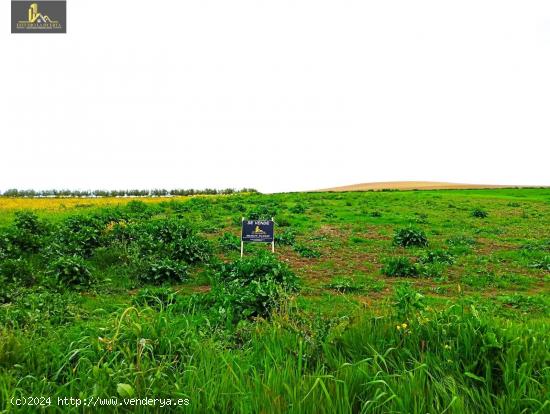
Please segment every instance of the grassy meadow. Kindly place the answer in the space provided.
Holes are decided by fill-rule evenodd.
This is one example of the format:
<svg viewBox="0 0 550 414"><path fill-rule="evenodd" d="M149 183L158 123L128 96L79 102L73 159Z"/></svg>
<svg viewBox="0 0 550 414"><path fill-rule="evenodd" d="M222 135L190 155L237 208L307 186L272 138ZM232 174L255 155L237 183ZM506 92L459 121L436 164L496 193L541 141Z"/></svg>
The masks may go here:
<svg viewBox="0 0 550 414"><path fill-rule="evenodd" d="M550 413L550 189L494 189L484 190L392 191L334 193L245 194L160 198L62 198L56 199L0 198L0 412L365 413ZM276 253L271 255L267 245L245 245L245 259L240 259L240 218L276 218ZM155 408L125 404L123 398L188 399L187 406ZM46 406L13 405L14 398L51 397ZM60 406L57 398L81 398L83 406Z"/></svg>

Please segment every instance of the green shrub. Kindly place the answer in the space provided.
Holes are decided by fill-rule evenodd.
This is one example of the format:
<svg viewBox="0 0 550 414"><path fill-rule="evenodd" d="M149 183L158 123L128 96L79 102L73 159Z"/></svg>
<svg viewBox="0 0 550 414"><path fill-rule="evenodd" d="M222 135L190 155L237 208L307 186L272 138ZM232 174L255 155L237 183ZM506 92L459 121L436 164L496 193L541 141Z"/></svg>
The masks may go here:
<svg viewBox="0 0 550 414"><path fill-rule="evenodd" d="M30 211L26 210L24 211L20 211L15 213L15 217L14 222L15 227L20 230L35 235L42 235L45 230L45 226L41 223L36 214Z"/></svg>
<svg viewBox="0 0 550 414"><path fill-rule="evenodd" d="M277 308L287 293L298 290L298 279L286 264L280 261L271 253L261 252L256 256L242 258L230 263L224 263L219 265L214 275L212 291L202 297L202 303L206 304L225 320L232 323L253 317L268 317L273 309Z"/></svg>
<svg viewBox="0 0 550 414"><path fill-rule="evenodd" d="M530 267L537 269L541 269L543 270L550 271L550 255L545 255L537 259L530 264Z"/></svg>
<svg viewBox="0 0 550 414"><path fill-rule="evenodd" d="M0 274L0 305L12 302L14 298L17 295L18 291L17 287L13 283L9 283L6 277Z"/></svg>
<svg viewBox="0 0 550 414"><path fill-rule="evenodd" d="M297 214L301 214L305 213L306 209L306 208L303 204L299 203L297 203L297 204L290 208L289 210L293 213Z"/></svg>
<svg viewBox="0 0 550 414"><path fill-rule="evenodd" d="M6 239L4 243L8 248L12 255L16 255L21 252L28 253L35 253L39 251L43 243L42 237L26 230L14 227L8 229L4 232L2 237Z"/></svg>
<svg viewBox="0 0 550 414"><path fill-rule="evenodd" d="M248 211L246 219L251 220L270 220L277 215L277 210L274 206L260 205Z"/></svg>
<svg viewBox="0 0 550 414"><path fill-rule="evenodd" d="M59 283L70 286L82 287L91 285L93 281L92 275L86 263L83 258L75 255L71 256L61 256L54 260L48 267L48 275L53 276Z"/></svg>
<svg viewBox="0 0 550 414"><path fill-rule="evenodd" d="M140 227L144 227L145 232L153 236L153 238L164 243L168 243L179 242L193 235L194 231L190 225L183 221L175 219L163 219L165 220L160 220L148 222L145 224L141 224Z"/></svg>
<svg viewBox="0 0 550 414"><path fill-rule="evenodd" d="M130 213L134 214L138 214L140 215L149 211L149 206L144 202L140 200L131 200L126 204L126 208Z"/></svg>
<svg viewBox="0 0 550 414"><path fill-rule="evenodd" d="M101 246L102 236L105 226L101 220L90 216L72 216L64 221L54 234L49 246L47 250L54 251L58 251L63 254L68 255L75 255L89 257L93 254L94 249Z"/></svg>
<svg viewBox="0 0 550 414"><path fill-rule="evenodd" d="M35 279L32 267L29 262L21 258L16 259L6 259L0 262L0 274L4 279L3 283L13 283L25 286L30 286L35 283Z"/></svg>
<svg viewBox="0 0 550 414"><path fill-rule="evenodd" d="M232 262L219 264L216 273L216 279L223 282L236 281L242 284L247 284L254 280L262 282L268 280L273 280L278 284L289 290L293 290L297 288L298 284L298 279L290 269L287 264L279 260L271 252L259 252L256 256L244 257Z"/></svg>
<svg viewBox="0 0 550 414"><path fill-rule="evenodd" d="M138 276L139 280L145 283L157 284L161 284L169 282L178 282L185 281L188 277L188 268L186 265L174 260L167 258L162 259L151 259L144 264Z"/></svg>
<svg viewBox="0 0 550 414"><path fill-rule="evenodd" d="M322 255L319 251L309 247L303 244L298 244L294 245L294 250L301 256L307 258L318 258Z"/></svg>
<svg viewBox="0 0 550 414"><path fill-rule="evenodd" d="M488 213L486 211L479 208L475 208L471 213L472 217L479 218L484 218L488 217Z"/></svg>
<svg viewBox="0 0 550 414"><path fill-rule="evenodd" d="M441 277L445 268L446 264L439 262L433 262L431 263L419 263L415 266L417 266L418 274L424 277L437 278Z"/></svg>
<svg viewBox="0 0 550 414"><path fill-rule="evenodd" d="M414 289L410 283L400 283L395 288L393 299L394 310L398 320L408 320L414 312L422 310L426 308L426 304L425 297Z"/></svg>
<svg viewBox="0 0 550 414"><path fill-rule="evenodd" d="M44 287L34 287L30 289L24 289L18 292L12 297L10 306L0 307L0 325L4 324L6 326L20 328L27 326L33 326L33 334L36 334L39 329L44 329L51 332L51 326L57 326L71 322L85 313L78 305L81 296L74 292L56 292Z"/></svg>
<svg viewBox="0 0 550 414"><path fill-rule="evenodd" d="M289 227L291 224L290 220L288 217L281 215L279 215L276 220L275 223L276 226L280 228L287 227Z"/></svg>
<svg viewBox="0 0 550 414"><path fill-rule="evenodd" d="M296 232L292 229L285 229L284 231L276 234L275 237L275 242L280 245L293 245L295 242L296 236Z"/></svg>
<svg viewBox="0 0 550 414"><path fill-rule="evenodd" d="M426 234L420 229L410 226L405 228L397 229L394 235L393 241L394 245L405 247L426 247L428 244L428 240Z"/></svg>
<svg viewBox="0 0 550 414"><path fill-rule="evenodd" d="M240 245L241 241L239 237L227 232L226 231L223 235L218 238L218 244L221 250L226 252L235 251L240 251Z"/></svg>
<svg viewBox="0 0 550 414"><path fill-rule="evenodd" d="M192 235L184 239L177 242L172 243L171 248L172 252L172 256L174 259L184 261L189 264L202 263L207 262L210 258L212 252L212 248L209 241L203 237Z"/></svg>
<svg viewBox="0 0 550 414"><path fill-rule="evenodd" d="M22 253L18 246L14 242L14 238L13 236L14 230L11 228L7 229L0 229L0 260L7 258L15 258L19 257Z"/></svg>
<svg viewBox="0 0 550 414"><path fill-rule="evenodd" d="M417 265L411 262L409 258L405 257L396 257L387 260L382 270L382 273L387 276L394 276L401 277L416 276L420 273Z"/></svg>

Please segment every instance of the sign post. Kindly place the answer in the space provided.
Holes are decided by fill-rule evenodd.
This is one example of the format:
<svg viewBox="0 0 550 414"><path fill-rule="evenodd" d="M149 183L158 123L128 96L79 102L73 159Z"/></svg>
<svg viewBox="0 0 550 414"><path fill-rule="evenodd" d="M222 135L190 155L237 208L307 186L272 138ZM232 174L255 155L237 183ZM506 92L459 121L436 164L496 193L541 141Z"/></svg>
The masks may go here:
<svg viewBox="0 0 550 414"><path fill-rule="evenodd" d="M241 258L243 257L244 251L243 231L244 223L244 217L242 217L241 224Z"/></svg>
<svg viewBox="0 0 550 414"><path fill-rule="evenodd" d="M274 236L274 222L273 218L270 220L246 220L242 216L241 235L241 257L243 257L244 251L244 242L263 243L271 243L271 249L274 254L275 249Z"/></svg>

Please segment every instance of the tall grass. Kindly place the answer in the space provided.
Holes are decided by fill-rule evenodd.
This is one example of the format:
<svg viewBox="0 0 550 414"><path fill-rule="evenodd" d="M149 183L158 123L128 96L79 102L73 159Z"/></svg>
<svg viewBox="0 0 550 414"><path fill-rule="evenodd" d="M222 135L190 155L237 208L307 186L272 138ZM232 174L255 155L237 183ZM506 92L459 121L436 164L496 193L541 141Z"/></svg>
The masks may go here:
<svg viewBox="0 0 550 414"><path fill-rule="evenodd" d="M64 330L52 331L38 342L31 332L3 331L0 342L0 410L13 409L8 402L13 395L82 396L116 397L118 383L129 384L139 397L190 398L189 412L344 413L428 412L433 413L542 413L549 409L548 392L550 382L549 327L546 323L520 325L480 316L474 307L458 304L437 311L417 304L416 292L404 288L396 297L395 311L383 316L362 313L350 320L327 327L325 321L311 322L294 307L285 307L270 321L245 322L233 329L210 325L207 318L182 301L163 307L127 308L110 316L107 323L86 323ZM135 408L135 412L148 412L143 408Z"/></svg>

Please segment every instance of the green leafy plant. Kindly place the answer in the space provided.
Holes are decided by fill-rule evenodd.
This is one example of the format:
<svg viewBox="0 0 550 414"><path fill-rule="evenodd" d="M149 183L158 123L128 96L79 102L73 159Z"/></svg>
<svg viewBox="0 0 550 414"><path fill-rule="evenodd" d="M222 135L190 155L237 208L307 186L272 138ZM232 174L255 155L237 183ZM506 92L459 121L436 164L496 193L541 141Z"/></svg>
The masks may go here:
<svg viewBox="0 0 550 414"><path fill-rule="evenodd" d="M249 210L246 218L250 220L269 220L277 215L277 209L273 206L261 205L256 207Z"/></svg>
<svg viewBox="0 0 550 414"><path fill-rule="evenodd" d="M13 283L24 286L32 286L35 282L34 272L31 265L28 261L22 258L15 259L6 259L0 262L0 274L4 279L3 283Z"/></svg>
<svg viewBox="0 0 550 414"><path fill-rule="evenodd" d="M175 259L184 261L187 263L191 264L207 262L210 258L212 251L211 243L203 237L195 235L191 235L182 240L180 240L171 244L172 256Z"/></svg>
<svg viewBox="0 0 550 414"><path fill-rule="evenodd" d="M280 245L294 245L296 238L296 232L292 229L285 229L285 230L275 235L275 242Z"/></svg>
<svg viewBox="0 0 550 414"><path fill-rule="evenodd" d="M298 214L302 214L305 213L306 209L306 208L303 204L299 203L298 203L289 209L292 213Z"/></svg>
<svg viewBox="0 0 550 414"><path fill-rule="evenodd" d="M0 307L0 327L2 325L20 329L26 327L32 326L34 334L38 334L42 330L51 331L52 326L59 328L60 326L68 323L87 313L77 305L80 301L80 294L68 291L62 292L53 291L49 288L38 286L27 289L22 289L14 293L10 300L10 306L4 308ZM2 342L1 335L0 342Z"/></svg>
<svg viewBox="0 0 550 414"><path fill-rule="evenodd" d="M416 311L420 311L426 309L426 301L424 296L414 289L410 283L400 283L395 288L393 299L394 299L394 308L398 320L404 320L411 319L412 313Z"/></svg>
<svg viewBox="0 0 550 414"><path fill-rule="evenodd" d="M273 309L277 308L286 294L298 290L298 279L285 263L281 262L270 253L261 252L256 256L242 258L232 262L219 264L212 279L214 283L211 291L201 301L206 304L225 320L233 322L254 317L268 317Z"/></svg>
<svg viewBox="0 0 550 414"><path fill-rule="evenodd" d="M158 284L169 282L178 282L185 281L188 277L188 267L184 264L169 258L156 259L152 258L145 263L140 270L138 277L139 280L145 283Z"/></svg>
<svg viewBox="0 0 550 414"><path fill-rule="evenodd" d="M382 273L387 276L400 277L405 277L416 276L419 274L419 270L416 264L412 263L409 258L405 257L396 257L387 260L382 270Z"/></svg>
<svg viewBox="0 0 550 414"><path fill-rule="evenodd" d="M48 249L50 252L59 253L67 255L77 255L85 257L90 257L95 249L101 245L102 237L102 233L104 229L104 222L96 217L79 215L67 218L55 232L52 239L49 244Z"/></svg>
<svg viewBox="0 0 550 414"><path fill-rule="evenodd" d="M20 230L35 235L42 235L45 231L45 227L43 223L41 223L37 215L31 211L25 210L23 211L19 211L15 213L15 217L14 222L15 227Z"/></svg>
<svg viewBox="0 0 550 414"><path fill-rule="evenodd" d="M488 217L488 215L487 211L484 210L479 208L475 208L471 213L472 217L479 218L484 218Z"/></svg>
<svg viewBox="0 0 550 414"><path fill-rule="evenodd" d="M93 281L92 275L84 259L81 257L75 255L71 256L61 256L54 260L48 267L48 274L56 279L60 283L64 285L80 287L90 286Z"/></svg>
<svg viewBox="0 0 550 414"><path fill-rule="evenodd" d="M321 252L317 250L307 246L303 244L296 244L293 249L303 257L308 258L318 258L321 256Z"/></svg>
<svg viewBox="0 0 550 414"><path fill-rule="evenodd" d="M442 249L436 249L434 250L428 251L422 254L419 259L419 263L428 264L438 263L452 265L455 261L454 255L447 251Z"/></svg>
<svg viewBox="0 0 550 414"><path fill-rule="evenodd" d="M541 269L543 270L550 271L550 255L545 255L537 259L530 264L530 267L537 269Z"/></svg>
<svg viewBox="0 0 550 414"><path fill-rule="evenodd" d="M426 247L428 244L428 240L426 234L420 229L410 226L409 227L397 229L394 235L393 241L394 245L405 247Z"/></svg>
<svg viewBox="0 0 550 414"><path fill-rule="evenodd" d="M40 249L43 243L42 237L27 230L16 227L12 227L7 229L2 236L7 240L3 243L7 247L7 251L14 255L21 253L37 253Z"/></svg>
<svg viewBox="0 0 550 414"><path fill-rule="evenodd" d="M227 252L236 251L240 251L240 245L241 241L240 241L239 237L227 232L226 231L223 235L218 238L218 244L221 250Z"/></svg>

